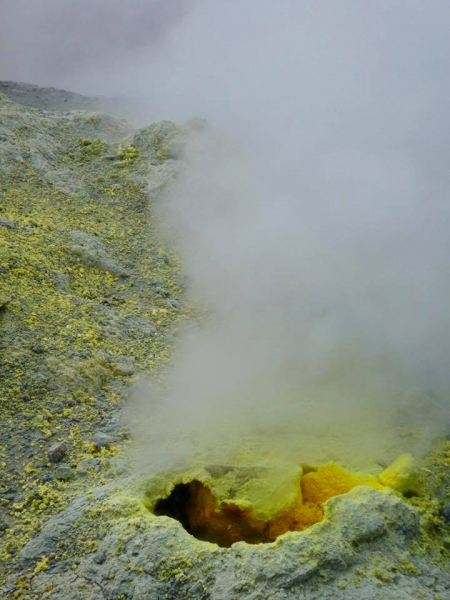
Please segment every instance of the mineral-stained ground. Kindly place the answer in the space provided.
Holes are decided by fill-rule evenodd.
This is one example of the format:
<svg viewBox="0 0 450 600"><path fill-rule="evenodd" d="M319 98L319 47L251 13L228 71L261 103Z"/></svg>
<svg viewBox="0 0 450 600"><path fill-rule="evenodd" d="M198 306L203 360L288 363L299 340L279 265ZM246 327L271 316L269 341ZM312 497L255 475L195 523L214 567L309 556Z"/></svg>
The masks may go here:
<svg viewBox="0 0 450 600"><path fill-rule="evenodd" d="M135 475L128 457L129 432L121 414L131 386L144 375L156 376L168 362L178 327L193 314L185 301L182 267L159 231L151 202L178 172L182 142L190 129L165 120L136 131L122 119L88 110L110 109L112 105L62 91L2 82L0 98L0 412L0 596L10 599L126 600L201 599L221 600L366 599L450 600L450 442L438 439L432 452L420 461L404 456L385 471L354 474L332 464L267 469L224 464L198 465L178 471Z"/></svg>

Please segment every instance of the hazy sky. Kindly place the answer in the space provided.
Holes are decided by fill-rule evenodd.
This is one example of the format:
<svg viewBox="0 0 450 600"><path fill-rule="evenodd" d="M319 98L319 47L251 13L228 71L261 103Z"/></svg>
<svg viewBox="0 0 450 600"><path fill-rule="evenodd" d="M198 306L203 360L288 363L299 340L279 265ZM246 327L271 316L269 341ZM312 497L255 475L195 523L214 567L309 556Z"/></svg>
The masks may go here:
<svg viewBox="0 0 450 600"><path fill-rule="evenodd" d="M100 76L104 69L108 69L122 58L142 50L149 51L164 40L170 27L174 26L185 14L188 2L184 0L130 0L126 2L113 0L3 0L0 7L1 78L53 86L69 86L89 71L95 77ZM103 87L103 82L85 82L83 88L95 87L99 89Z"/></svg>

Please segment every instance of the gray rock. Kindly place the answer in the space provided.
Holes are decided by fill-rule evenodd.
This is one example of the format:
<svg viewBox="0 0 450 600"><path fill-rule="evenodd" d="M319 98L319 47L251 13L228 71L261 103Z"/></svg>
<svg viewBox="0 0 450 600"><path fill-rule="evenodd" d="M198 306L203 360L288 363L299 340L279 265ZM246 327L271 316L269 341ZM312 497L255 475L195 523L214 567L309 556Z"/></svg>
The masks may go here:
<svg viewBox="0 0 450 600"><path fill-rule="evenodd" d="M45 179L54 186L58 190L68 194L82 196L85 192L85 188L83 183L77 175L68 169L61 169L59 170L47 170L44 174Z"/></svg>
<svg viewBox="0 0 450 600"><path fill-rule="evenodd" d="M167 159L162 164L150 165L147 177L147 181L146 192L150 199L158 197L165 187L174 181L180 170L180 162L178 161Z"/></svg>
<svg viewBox="0 0 450 600"><path fill-rule="evenodd" d="M88 266L94 266L118 276L129 277L130 273L119 266L117 262L107 253L101 241L97 236L78 231L72 231L71 236L75 244L71 247L70 252L77 257Z"/></svg>
<svg viewBox="0 0 450 600"><path fill-rule="evenodd" d="M48 452L48 457L51 462L57 463L61 461L65 457L67 453L67 447L64 442L60 442L49 447Z"/></svg>
<svg viewBox="0 0 450 600"><path fill-rule="evenodd" d="M6 163L10 161L24 163L21 153L21 149L17 137L12 130L8 127L0 125L0 171L4 173L9 173L10 169Z"/></svg>
<svg viewBox="0 0 450 600"><path fill-rule="evenodd" d="M83 357L64 360L56 356L51 356L46 360L49 370L50 378L47 385L49 390L54 390L65 396L68 406L73 398L71 393L75 389L82 389L91 395L95 395L106 381L110 378L112 374L105 362L103 356L99 354L91 358ZM87 378L85 374L88 369L91 375Z"/></svg>
<svg viewBox="0 0 450 600"><path fill-rule="evenodd" d="M1 516L0 519L0 532L4 532L7 528L8 529L10 525L4 516Z"/></svg>
<svg viewBox="0 0 450 600"><path fill-rule="evenodd" d="M37 371L31 375L32 380L37 381L46 381L48 380L48 376L41 370L40 372L39 370ZM46 350L44 345L38 342L31 346L31 349L34 353L39 354L44 354Z"/></svg>
<svg viewBox="0 0 450 600"><path fill-rule="evenodd" d="M97 474L101 469L101 464L99 459L93 458L89 458L83 460L78 463L76 470L77 475L83 476L87 475L90 468Z"/></svg>
<svg viewBox="0 0 450 600"><path fill-rule="evenodd" d="M127 328L129 333L133 333L133 330L141 334L146 335L151 335L156 332L156 326L151 322L147 320L137 317L132 317L130 318L124 319L124 323Z"/></svg>
<svg viewBox="0 0 450 600"><path fill-rule="evenodd" d="M88 470L83 468L79 468L77 465L76 471L76 475L80 477L84 477L88 475Z"/></svg>
<svg viewBox="0 0 450 600"><path fill-rule="evenodd" d="M163 120L140 129L133 137L131 142L134 147L138 149L140 155L143 155L151 159L163 160L179 156L180 147L177 143L182 135L185 131L179 124L172 121Z"/></svg>
<svg viewBox="0 0 450 600"><path fill-rule="evenodd" d="M82 137L99 139L108 143L117 143L123 141L126 136L130 136L132 129L128 123L123 119L116 119L104 113L94 112L86 112L82 110L73 110L67 116L68 121L72 127L77 129Z"/></svg>
<svg viewBox="0 0 450 600"><path fill-rule="evenodd" d="M99 315L98 321L101 329L101 336L116 340L122 338L136 338L142 335L147 336L153 335L156 331L156 326L150 321L139 317L129 316L122 317L115 311L109 307L99 304L95 304L95 308Z"/></svg>
<svg viewBox="0 0 450 600"><path fill-rule="evenodd" d="M40 534L31 540L24 546L20 552L20 562L23 567L27 567L33 562L38 560L55 552L58 543L67 538L71 531L73 531L76 524L85 514L88 508L98 501L106 499L114 486L110 483L109 485L94 489L89 498L84 495L77 498L61 513L57 514L48 521Z"/></svg>
<svg viewBox="0 0 450 600"><path fill-rule="evenodd" d="M111 367L115 375L123 376L127 376L135 374L135 361L134 357L120 356L111 362Z"/></svg>
<svg viewBox="0 0 450 600"><path fill-rule="evenodd" d="M4 218L0 218L0 226L3 226L9 229L14 229L15 227L15 223L11 220Z"/></svg>
<svg viewBox="0 0 450 600"><path fill-rule="evenodd" d="M129 464L127 460L114 458L116 459L111 459L111 465L112 467L115 471L117 475L121 475L126 472L129 467Z"/></svg>
<svg viewBox="0 0 450 600"><path fill-rule="evenodd" d="M67 481L73 478L75 474L73 470L66 464L62 464L60 465L59 465L55 473L55 475L56 479L64 481Z"/></svg>
<svg viewBox="0 0 450 600"><path fill-rule="evenodd" d="M46 172L55 164L56 160L55 151L62 150L61 145L54 138L47 134L39 133L34 138L29 140L28 144L31 157L31 161L33 165L37 170L46 171Z"/></svg>
<svg viewBox="0 0 450 600"><path fill-rule="evenodd" d="M103 448L107 448L108 449L113 441L113 438L109 435L105 433L101 432L97 432L93 437L93 441L97 448L99 449Z"/></svg>
<svg viewBox="0 0 450 600"><path fill-rule="evenodd" d="M102 513L107 521L113 517L114 523L106 536L101 536L96 554L81 559L76 570L77 580L84 587L75 598L95 598L95 590L101 589L103 597L114 598L119 593L135 600L144 600L164 598L202 598L206 592L209 600L258 600L269 597L281 600L407 600L411 598L434 599L434 593L429 587L429 578L412 577L401 568L403 557L419 534L419 520L417 512L392 493L383 493L368 487L358 487L347 494L333 498L326 503L326 519L305 531L284 534L275 543L258 545L236 543L230 548L222 548L197 540L186 532L178 521L165 517L156 518L144 510L140 501L132 506L129 491L125 494L123 506L117 503L121 495L103 498ZM82 516L88 507L87 501L78 500L45 526L43 531L21 551L22 564L27 565L40 543L40 554L50 554L55 546L55 534L75 537L83 522ZM33 581L35 591L46 591L45 600L58 600L73 588L73 572L69 569L55 574L50 571L40 573ZM373 574L373 564L381 570L397 563L395 581L383 583L381 589ZM416 556L413 563L420 569L425 567L427 558ZM439 570L437 584L446 585L445 573ZM108 517L108 505L113 513ZM130 490L127 482L123 490Z"/></svg>
<svg viewBox="0 0 450 600"><path fill-rule="evenodd" d="M55 289L59 292L70 292L70 278L68 274L56 270L52 270L51 272L53 276L55 285Z"/></svg>
<svg viewBox="0 0 450 600"><path fill-rule="evenodd" d="M101 464L100 463L99 459L95 458L87 458L89 459L84 459L78 463L77 468L81 468L86 469L90 467L93 467L99 464Z"/></svg>
<svg viewBox="0 0 450 600"><path fill-rule="evenodd" d="M8 296L1 294L0 295L0 310L6 308L10 301L10 299Z"/></svg>
<svg viewBox="0 0 450 600"><path fill-rule="evenodd" d="M177 310L180 306L180 303L174 299L170 298L167 301L167 305L169 309L173 310Z"/></svg>
<svg viewBox="0 0 450 600"><path fill-rule="evenodd" d="M105 550L102 550L93 555L93 559L95 563L100 565L104 563L107 555Z"/></svg>

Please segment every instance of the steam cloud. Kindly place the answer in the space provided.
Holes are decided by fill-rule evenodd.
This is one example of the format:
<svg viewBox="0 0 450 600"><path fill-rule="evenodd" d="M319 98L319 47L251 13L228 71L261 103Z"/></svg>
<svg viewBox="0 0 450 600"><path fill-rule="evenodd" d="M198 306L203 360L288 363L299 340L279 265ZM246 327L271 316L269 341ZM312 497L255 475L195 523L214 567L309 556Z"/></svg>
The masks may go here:
<svg viewBox="0 0 450 600"><path fill-rule="evenodd" d="M89 25L77 18L69 49L60 35L74 14L74 2L40 3L40 18L53 24L49 40L38 42L32 19L19 13L24 2L9 2L9 22L33 31L34 59L12 37L6 44L6 74L15 72L27 79L36 74L41 83L74 87L84 93L129 94L140 99L140 119L148 121L163 117L183 120L195 114L208 118L211 128L190 143L184 175L161 201L160 214L183 258L194 301L207 305L208 319L182 336L163 392L146 390L139 399L139 439L151 457L162 464L192 459L262 461L276 457L286 460L335 460L384 463L401 450L421 452L445 422L450 380L449 240L449 159L448 72L450 5L444 1L429 3L412 0L378 2L313 0L117 3L89 2ZM64 50L43 66L49 51L62 42Z"/></svg>

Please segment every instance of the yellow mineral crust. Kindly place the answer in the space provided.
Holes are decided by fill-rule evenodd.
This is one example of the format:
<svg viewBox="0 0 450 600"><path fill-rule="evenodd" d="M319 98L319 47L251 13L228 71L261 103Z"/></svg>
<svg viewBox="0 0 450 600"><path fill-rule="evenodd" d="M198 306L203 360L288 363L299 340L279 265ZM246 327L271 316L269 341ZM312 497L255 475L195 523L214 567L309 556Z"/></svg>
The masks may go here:
<svg viewBox="0 0 450 600"><path fill-rule="evenodd" d="M401 493L409 493L418 494L420 491L420 471L415 460L411 454L405 454L401 456L391 465L380 474L379 478L382 484L391 488Z"/></svg>
<svg viewBox="0 0 450 600"><path fill-rule="evenodd" d="M189 532L200 539L227 546L239 541L254 543L272 542L287 531L302 531L323 520L323 505L331 497L349 492L352 488L362 485L381 490L386 488L374 476L362 473L351 473L336 464L331 463L309 470L304 476L301 467L289 468L284 472L271 469L257 470L232 468L214 479L202 478L187 480L173 488L171 501L169 496L163 501L165 508L157 507L156 514L177 517Z"/></svg>
<svg viewBox="0 0 450 600"><path fill-rule="evenodd" d="M339 466L334 464L329 464L320 467L315 471L307 473L301 480L301 488L304 501L308 501L314 504L322 505L325 501L334 496L341 494L346 493L356 486L361 485L366 485L378 489L382 489L386 486L380 484L374 476L361 473L350 473Z"/></svg>

